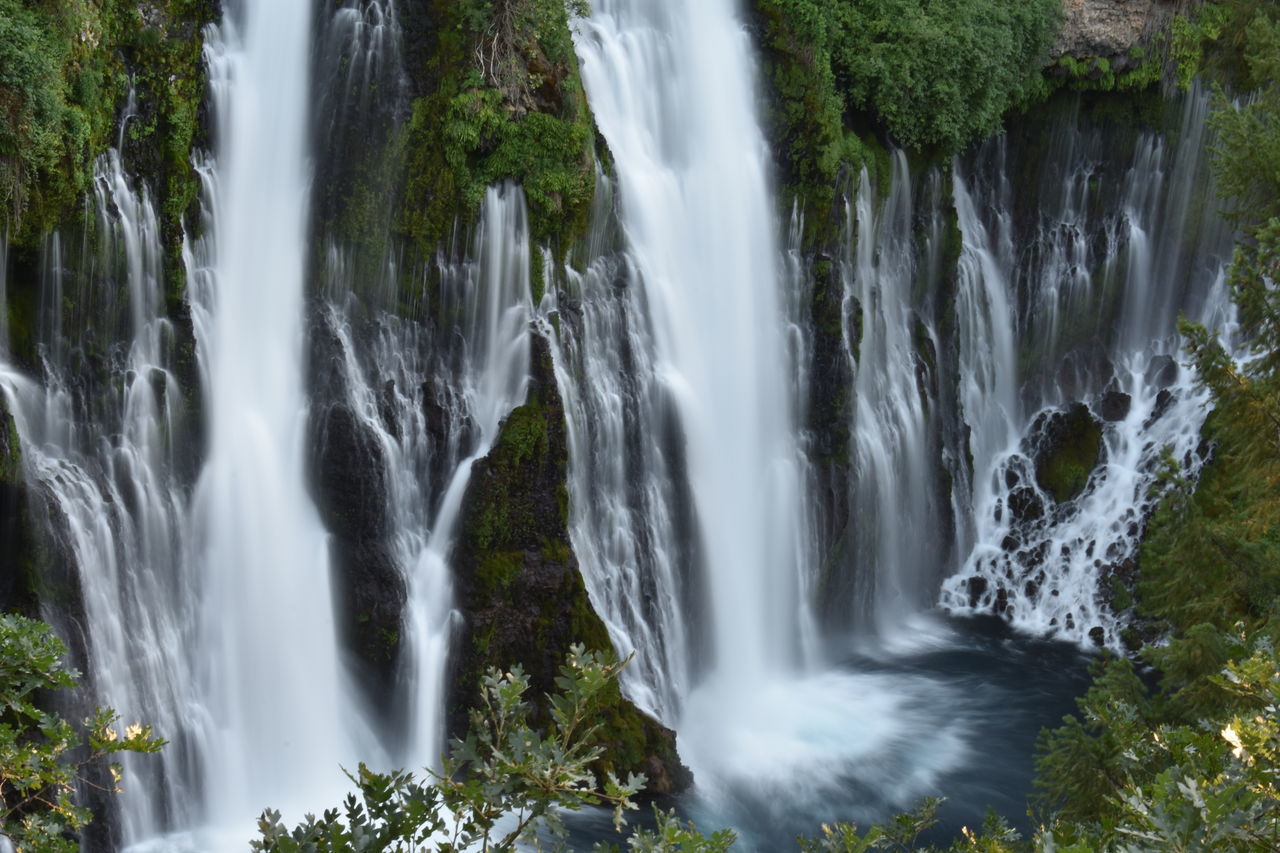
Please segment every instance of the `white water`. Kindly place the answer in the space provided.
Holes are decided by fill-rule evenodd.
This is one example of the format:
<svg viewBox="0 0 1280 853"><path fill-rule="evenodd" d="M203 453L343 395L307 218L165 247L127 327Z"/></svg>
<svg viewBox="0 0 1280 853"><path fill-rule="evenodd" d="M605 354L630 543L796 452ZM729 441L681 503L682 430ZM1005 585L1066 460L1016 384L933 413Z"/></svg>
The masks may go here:
<svg viewBox="0 0 1280 853"><path fill-rule="evenodd" d="M942 585L941 606L955 613L996 611L1022 631L1118 649L1125 620L1109 606L1108 578L1133 560L1152 501L1150 492L1165 448L1194 474L1206 398L1181 360L1174 322L1179 311L1216 329L1231 322L1223 277L1232 235L1216 212L1207 167L1207 98L1197 90L1187 97L1176 147L1156 133L1139 134L1116 210L1090 214L1098 184L1093 173L1102 143L1073 127L1065 137L1058 206L1043 210L1029 268L1022 266L1010 236L1012 205L1002 147L997 152L997 179L978 193L958 168L955 178L956 205L964 238L959 300L963 414L970 427L974 478L971 502L972 547L962 568ZM1127 400L1128 409L1103 426L1102 458L1080 497L1059 506L1035 481L1036 421L1077 400L1101 413L1108 397ZM1029 290L1027 314L1016 316L1015 289Z"/></svg>
<svg viewBox="0 0 1280 853"><path fill-rule="evenodd" d="M649 6L600 1L579 37L591 97L618 164L621 223L603 179L587 269L543 301L569 421L573 543L616 644L641 656L627 674L629 695L680 730L681 746L720 815L731 814L729 790L781 822L803 801L831 799L866 777L884 783L867 801L903 807L971 756L955 692L916 676L817 671L809 587L812 577L801 424L808 366L799 253L779 248L743 35L727 3ZM60 367L71 356L60 308L85 261L54 235L45 244L45 387L4 367L0 379L18 419L34 481L49 489L84 583L94 681L105 700L181 739L126 783L126 842L207 820L193 847L241 847L261 806L330 806L347 786L335 768L379 753L351 702L333 635L323 530L301 484L307 402L302 391L302 269L308 182L300 116L307 101L301 5L286 40L253 38L272 5L210 40L222 133L217 166L204 168L211 227L191 256L193 302L209 396L210 456L189 518L169 446L179 398L166 354L154 212L113 161L100 174L98 208L128 284L132 348L118 373L117 411L90 416ZM966 448L945 431L917 335L947 359L946 332L922 287L937 247L915 234L921 214L935 224L945 199L919 200L919 186L899 157L882 204L865 180L850 211L844 327L852 366L855 553L843 570L869 581L857 617L892 635L929 599L946 564L943 501L932 488L947 468L965 567L943 585L942 604L955 612L990 611L1005 586L1004 615L1020 628L1083 642L1096 624L1114 646L1117 625L1095 594L1101 566L1131 552L1158 447L1194 448L1202 410L1184 369L1158 381L1177 309L1219 323L1224 296L1214 260L1227 236L1212 216L1196 231L1204 142L1203 99L1191 104L1177 146L1152 133L1141 136L1104 250L1091 238L1092 142L1069 136L1082 150L1044 167L1062 175L1062 208L1046 211L1036 246L1015 246L1011 190L964 161L949 184L963 234L957 305L958 398L970 431ZM472 461L488 449L502 416L523 397L528 350L528 241L518 192L490 192L476 243L477 263L446 265L442 315L463 317L455 341L434 340L412 323L382 317L366 339L346 302L323 312L343 346L347 399L383 448L396 558L410 585L404 680L410 730L393 763L433 764L438 753L442 688L453 616L445 559ZM1005 509L1015 485L1031 483L1026 432L1045 406L1099 402L1104 389L1131 395L1129 414L1105 427L1105 460L1083 497L1033 523L1015 523ZM344 91L379 61L386 33L344 7L356 51ZM1072 361L1089 335L1107 342L1104 366ZM449 425L433 435L418 392L434 396ZM969 576L989 582L972 604ZM973 456L973 487L960 461ZM1041 555L1029 573L1021 552Z"/></svg>
<svg viewBox="0 0 1280 853"><path fill-rule="evenodd" d="M619 219L625 254L606 256L612 223L597 215L596 259L584 277L568 276L575 293L553 305L563 316L562 383L581 372L583 390L566 389L573 461L574 541L592 592L623 652L636 649L641 674L628 683L629 694L677 728L682 757L694 772L703 801L719 821L751 817L734 812L768 803L781 814L843 790L858 774L887 771L884 796L904 805L965 754L956 720L906 713L904 696L940 706L944 691L907 679L812 670L804 652L814 646L808 591L814 564L805 490L809 480L799 429L808 347L794 281L803 265L779 247L766 152L754 111L755 68L733 3L650 3L597 1L576 38L589 99L616 166ZM891 314L891 327L868 339L867 360L890 360L909 313L902 302L867 307L876 323ZM874 287L869 251L860 285ZM910 375L885 396L903 398ZM888 462L879 474L884 488L891 488ZM905 416L915 430L923 418L918 412ZM633 438L635 417L649 430ZM887 432L902 426L880 420Z"/></svg>
<svg viewBox="0 0 1280 853"><path fill-rule="evenodd" d="M850 513L862 594L853 604L857 626L874 625L882 636L901 631L905 620L929 605L928 583L947 551L941 523L946 508L937 506L938 441L942 423L929 408L932 375L921 350L940 350L925 311L917 311L916 292L937 286L916 256L927 259L937 245L917 249L913 223L913 185L903 153L894 156L891 186L885 202L876 209L874 190L864 170L860 181L854 210L848 211L849 224L857 230L848 242L850 256L844 263L845 310L843 331L853 361L852 426L854 471ZM859 312L857 330L849 328L854 308ZM934 233L926 236L932 245L937 242L935 216ZM851 343L860 334L856 353Z"/></svg>
<svg viewBox="0 0 1280 853"><path fill-rule="evenodd" d="M531 312L528 233L523 193L512 187L488 191L474 248L477 264L467 264L444 277L446 310L457 310L462 320L458 373L451 379L438 373L430 391L450 417L448 448L438 448L453 462L445 468L434 516L419 516L429 524L399 525L396 545L410 580L407 607L405 681L409 690L410 737L402 762L411 767L437 767L443 753L444 731L442 715L452 636L458 625L452 609L452 588L448 557L457 532L457 521L474 462L488 453L508 412L525 401L530 357L529 327Z"/></svg>
<svg viewBox="0 0 1280 853"><path fill-rule="evenodd" d="M450 651L460 618L454 609L449 554L455 538L458 517L473 463L488 452L506 415L525 399L528 375L530 306L528 236L523 193L514 187L492 188L485 199L470 259L441 264L441 311L460 320L441 340L432 340L427 326L381 313L370 321L359 321L354 300L328 305L323 318L341 346L344 403L378 444L388 513L391 553L408 586L400 677L404 703L405 731L391 757L393 765L412 768L438 767L444 744L444 703ZM339 290L350 292L355 283L345 279L338 264L331 263L330 275Z"/></svg>
<svg viewBox="0 0 1280 853"><path fill-rule="evenodd" d="M110 151L98 161L93 189L100 254L79 258L98 314L92 321L105 344L118 317L129 348L107 354L105 394L89 395L75 366L59 361L62 345L43 348L43 386L15 370L0 349L0 382L21 436L27 474L57 549L49 582L80 589L84 619L65 612L65 602L47 601L45 617L66 632L85 631L90 679L99 702L114 708L127 724L144 720L173 742L161 757L125 758L121 831L126 841L144 837L189 814L180 793L189 779L187 744L181 736L196 711L188 676L191 627L180 604L190 599L180 534L186 511L184 493L175 478L173 435L180 415L181 395L169 367L171 327L161 316L161 251L156 214L146 187L135 188L125 175L118 152ZM61 240L48 239L45 254L51 291L64 293ZM48 317L41 325L58 329L62 322Z"/></svg>
<svg viewBox="0 0 1280 853"><path fill-rule="evenodd" d="M338 801L348 785L340 767L377 757L337 650L326 533L303 483L307 406L303 391L303 300L309 170L308 149L309 57L312 8L310 0L275 0L228 5L222 26L208 30L206 48L218 134L215 166L204 171L208 219L205 237L192 249L190 297L205 391L208 455L193 498L193 556L199 577L197 656L208 722L202 746L206 817L220 837L205 844L243 843L259 810L270 804L296 820L303 810Z"/></svg>
<svg viewBox="0 0 1280 853"><path fill-rule="evenodd" d="M774 214L766 178L768 151L754 116L755 73L748 40L729 1L651 3L606 0L594 4L592 19L582 21L578 44L584 78L595 116L617 162L622 219L639 287L643 287L652 323L656 368L675 404L686 443L686 460L707 583L711 664L722 689L739 690L795 666L800 568L793 564L794 542L802 525L796 515L799 480L793 397L788 386Z"/></svg>
<svg viewBox="0 0 1280 853"><path fill-rule="evenodd" d="M606 242L616 221L613 182L599 173L594 213L592 259L584 274L565 269L567 294L547 293L542 306L560 332L551 336L559 389L566 411L571 503L570 535L596 606L622 658L636 652L634 661L623 673L628 695L638 706L662 720L676 720L692 682L695 663L690 652L696 641L695 548L689 540L689 510L676 403L655 366L653 340L644 288L630 285L637 274L629 255L609 253Z"/></svg>

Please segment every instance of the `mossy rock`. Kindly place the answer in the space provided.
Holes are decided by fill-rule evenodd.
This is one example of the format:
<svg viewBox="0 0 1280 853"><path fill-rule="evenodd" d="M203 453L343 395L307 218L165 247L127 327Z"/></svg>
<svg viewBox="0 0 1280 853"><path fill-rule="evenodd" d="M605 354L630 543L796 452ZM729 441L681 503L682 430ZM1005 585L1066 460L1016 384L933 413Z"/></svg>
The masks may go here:
<svg viewBox="0 0 1280 853"><path fill-rule="evenodd" d="M555 692L555 677L572 644L580 643L593 650L614 651L606 627L593 609L569 539L566 492L567 450L564 412L546 339L535 335L528 399L508 416L489 455L475 463L461 512L459 539L452 558L457 584L457 602L466 620L456 653L448 711L451 734L465 731L467 709L478 704L480 677L490 666L506 669L518 663L530 677L531 695L539 697ZM676 757L673 734L618 695L601 721L606 751L596 771L646 774L650 793L671 793L688 786L692 778ZM539 708L535 720L547 711Z"/></svg>
<svg viewBox="0 0 1280 853"><path fill-rule="evenodd" d="M26 586L30 546L28 509L20 443L14 419L7 410L4 396L0 394L0 550L10 567L0 573L0 610L7 611L16 607L26 610L31 609L23 606L29 598L29 591Z"/></svg>
<svg viewBox="0 0 1280 853"><path fill-rule="evenodd" d="M1042 413L1031 430L1035 447L1035 472L1037 484L1060 504L1075 499L1083 492L1092 472L1103 459L1102 426L1083 403L1076 403L1065 412Z"/></svg>

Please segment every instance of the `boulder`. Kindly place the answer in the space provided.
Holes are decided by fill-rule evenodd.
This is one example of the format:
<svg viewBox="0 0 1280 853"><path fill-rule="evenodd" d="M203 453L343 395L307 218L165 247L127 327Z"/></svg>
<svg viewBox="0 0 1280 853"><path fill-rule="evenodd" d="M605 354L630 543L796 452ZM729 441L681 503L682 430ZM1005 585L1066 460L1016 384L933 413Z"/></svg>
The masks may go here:
<svg viewBox="0 0 1280 853"><path fill-rule="evenodd" d="M1096 409L1097 414L1105 422L1116 422L1123 421L1128 416L1132 403L1131 395L1118 391L1112 390L1104 393L1099 400Z"/></svg>
<svg viewBox="0 0 1280 853"><path fill-rule="evenodd" d="M1034 452L1036 483L1058 503L1064 503L1077 497L1083 492L1091 473L1103 459L1102 426L1083 403L1076 403L1067 410L1041 414L1033 426L1030 439Z"/></svg>

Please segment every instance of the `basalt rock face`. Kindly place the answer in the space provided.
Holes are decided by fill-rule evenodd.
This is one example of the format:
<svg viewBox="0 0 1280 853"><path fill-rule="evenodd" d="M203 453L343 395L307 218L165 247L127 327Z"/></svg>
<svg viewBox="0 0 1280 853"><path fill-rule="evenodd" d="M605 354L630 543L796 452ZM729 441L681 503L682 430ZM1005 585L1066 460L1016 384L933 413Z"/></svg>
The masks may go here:
<svg viewBox="0 0 1280 853"><path fill-rule="evenodd" d="M1056 59L1064 56L1104 58L1122 68L1134 48L1147 45L1159 34L1165 31L1176 13L1198 5L1197 0L1063 0L1064 22L1050 57Z"/></svg>
<svg viewBox="0 0 1280 853"><path fill-rule="evenodd" d="M7 409L4 397L0 394L0 551L8 568L0 572L0 610L7 611L14 608L31 609L30 593L25 579L23 561L31 548L27 506L27 496L23 475L21 449L14 419Z"/></svg>
<svg viewBox="0 0 1280 853"><path fill-rule="evenodd" d="M318 311L313 313L311 344L313 413L311 418L312 486L319 514L330 533L339 623L347 644L363 665L358 671L375 707L387 707L394 685L401 640L401 626L407 593L405 581L394 559L389 542L391 527L388 504L387 461L376 434L347 404L346 381L338 362L343 357L342 344Z"/></svg>
<svg viewBox="0 0 1280 853"><path fill-rule="evenodd" d="M465 732L467 709L478 706L480 677L490 667L507 668L518 663L530 677L530 696L538 697L554 691L557 672L571 646L580 642L589 649L613 650L607 630L592 608L568 535L567 451L564 412L546 339L534 335L528 400L509 414L489 455L475 463L461 512L460 535L453 557L458 605L466 622L457 644L448 710L451 734ZM674 734L621 700L602 722L606 749L604 770L645 773L651 793L670 793L688 786L692 779L675 754Z"/></svg>

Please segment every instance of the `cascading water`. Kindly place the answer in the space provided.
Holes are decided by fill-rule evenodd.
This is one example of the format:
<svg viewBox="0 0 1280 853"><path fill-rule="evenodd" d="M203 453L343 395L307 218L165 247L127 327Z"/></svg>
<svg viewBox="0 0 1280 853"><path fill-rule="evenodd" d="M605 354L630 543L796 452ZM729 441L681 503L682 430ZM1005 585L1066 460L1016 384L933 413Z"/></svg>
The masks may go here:
<svg viewBox="0 0 1280 853"><path fill-rule="evenodd" d="M690 635L696 603L695 555L676 404L654 364L654 349L644 289L631 285L635 275L629 255L614 251L615 201L612 182L603 174L597 176L591 261L582 275L568 267L565 293L547 293L542 309L555 319L560 333L552 336L558 383L566 412L572 502L570 530L574 548L593 593L593 601L622 656L637 652L634 662L623 673L629 698L660 720L676 720L692 680L694 637Z"/></svg>
<svg viewBox="0 0 1280 853"><path fill-rule="evenodd" d="M392 556L408 584L400 681L405 701L406 731L393 757L397 766L436 767L443 752L443 708L452 635L457 627L448 559L473 462L487 454L505 417L526 395L530 349L529 243L523 192L513 187L490 188L482 209L471 260L441 264L439 307L442 315L457 319L452 333L434 341L425 325L379 313L371 322L354 319L355 304L327 306L325 321L340 345L343 403L378 444L376 477L384 484ZM349 292L352 284L331 267L330 276L339 289Z"/></svg>
<svg viewBox="0 0 1280 853"><path fill-rule="evenodd" d="M1139 133L1118 199L1097 198L1105 141L1074 126L1066 134L1061 168L1062 186L1044 194L1058 205L1041 207L1031 252L1015 252L1010 227L1012 212L1003 147L994 145L994 178L955 176L956 205L964 240L957 308L961 325L962 404L971 432L973 545L963 568L943 585L941 605L955 613L994 611L1028 633L1119 648L1124 621L1110 605L1114 587L1130 573L1164 450L1194 472L1205 398L1180 358L1174 319L1179 311L1219 329L1228 323L1223 270L1230 251L1230 230L1213 211L1214 201L1208 172L1207 97L1195 90L1186 99L1176 147L1154 132ZM1054 495L1045 473L1061 445L1092 429L1100 433L1099 465L1076 472L1078 495ZM1014 294L1024 294L1026 309L1018 310Z"/></svg>
<svg viewBox="0 0 1280 853"><path fill-rule="evenodd" d="M310 0L228 4L222 26L208 30L206 46L218 135L216 167L204 170L208 218L205 237L193 248L190 272L192 311L204 383L209 453L193 498L194 554L199 580L199 659L209 723L202 746L207 812L211 825L245 833L266 803L294 812L339 798L346 784L339 768L377 757L338 653L326 532L304 484L307 403L303 393L303 281L307 234L309 59L312 6Z"/></svg>
<svg viewBox="0 0 1280 853"><path fill-rule="evenodd" d="M642 660L628 692L679 731L681 750L716 818L758 823L785 813L826 812L830 795L858 787L870 802L911 797L961 752L951 723L934 715L943 695L923 680L810 669L802 654L813 622L805 594L813 567L804 493L809 478L802 454L795 378L804 375L805 336L794 331L803 314L781 291L788 264L778 245L765 148L755 116L750 46L731 2L650 3L595 2L591 19L579 22L578 48L589 99L616 166L624 255L608 255L610 222L598 216L597 259L557 307L563 319L562 382L582 374L583 391L564 390L573 438L574 540L593 594L623 650L635 649ZM858 768L883 769L879 794L857 785ZM688 506L681 506L681 477L687 479ZM710 619L704 634L684 628ZM648 433L629 438L637 420Z"/></svg>
<svg viewBox="0 0 1280 853"><path fill-rule="evenodd" d="M99 255L81 258L99 315L98 333L108 340L115 333L110 320L119 316L127 345L108 353L98 373L106 393L96 393L77 368L85 354L77 348L74 362L64 362L65 348L51 341L43 350L43 388L9 366L0 350L0 379L21 436L28 477L41 501L54 537L72 572L63 582L79 589L89 676L100 701L115 708L127 723L146 721L173 741L162 756L124 760L127 780L121 795L122 839L128 844L190 817L185 792L190 781L189 744L184 738L198 703L188 676L191 632L182 604L190 600L181 535L186 510L184 493L174 476L175 439L181 416L181 395L171 369L172 329L159 313L162 298L161 251L156 214L145 187L135 190L124 173L118 153L112 150L98 161L94 186ZM45 249L46 292L64 292L61 240L50 239ZM49 602L47 618L67 629L66 615ZM47 318L46 329L57 329L62 323Z"/></svg>
<svg viewBox="0 0 1280 853"><path fill-rule="evenodd" d="M685 460L707 580L711 666L721 690L738 690L796 665L800 567L794 566L794 542L802 526L795 512L799 490L794 402L788 387L774 215L767 184L768 150L754 116L754 75L749 42L730 1L648 3L607 0L596 4L578 39L584 79L598 123L617 162L622 218L639 287L643 287L651 320L657 369L676 405L687 448Z"/></svg>
<svg viewBox="0 0 1280 853"><path fill-rule="evenodd" d="M891 188L877 215L873 188L864 170L857 193L855 210L846 214L857 235L847 241L851 255L844 263L845 304L858 310L856 321L848 307L844 314L844 334L853 360L853 490L850 505L859 582L865 587L862 600L851 603L856 625L875 624L881 635L901 632L905 620L929 605L924 593L948 553L943 520L950 506L939 506L938 478L940 419L930 408L933 382L925 353L936 363L938 348L935 334L914 301L917 291L935 289L937 282L926 279L930 264L918 262L913 217L913 186L903 153L894 155ZM919 253L926 259L939 250L938 205L933 202L928 244ZM921 536L926 529L940 535Z"/></svg>
<svg viewBox="0 0 1280 853"><path fill-rule="evenodd" d="M1194 470L1203 399L1179 359L1172 323L1178 312L1222 326L1227 230L1211 212L1204 95L1190 95L1177 137L1144 130L1123 147L1073 115L1035 164L1037 210L1010 190L1021 165L1016 140L996 139L945 171L913 176L900 154L881 189L864 176L849 207L846 255L835 262L844 288L849 444L845 551L816 539L803 423L813 362L798 221L781 247L753 96L748 42L730 0L598 0L576 35L588 92L616 167L616 180L602 176L582 268L554 270L536 322L551 340L568 422L572 539L595 601L620 652L638 652L625 686L638 705L676 727L712 820L766 833L833 817L878 817L940 787L999 715L977 706L967 678L921 664L920 645L842 640L850 630L896 640L942 582L941 605L953 613L997 612L1026 632L1119 647L1121 624L1100 585L1130 565L1163 447ZM394 2L338 2L316 58L308 55L313 8L307 0L239 1L207 41L219 141L216 163L203 164L207 228L188 253L191 305L206 393L207 456L195 491L179 472L191 427L170 349L155 211L113 154L100 162L95 185L98 243L51 234L42 248L40 383L12 368L0 322L0 384L21 433L29 480L82 594L89 677L98 697L174 741L160 756L129 764L120 814L124 844L206 824L210 828L157 846L241 847L261 807L313 808L334 803L347 786L338 768L362 760L420 767L438 759L453 609L447 560L470 471L526 391L531 313L528 231L519 190L495 187L486 198L470 261L439 261L438 317L415 321L382 313L406 293L387 240L352 249L328 231L351 186L371 179L357 163L312 197L307 134L323 138L323 163L355 161L367 127L403 108ZM407 590L400 668L401 729L377 743L343 666L330 586L330 539L305 485L308 434L303 279L308 256L327 277L311 321L336 343L336 381L323 404L344 406L375 446L388 553ZM1073 474L1079 494L1054 497L1035 469L1078 411L1099 430L1098 466ZM119 330L64 315L64 303L118 317ZM930 641L940 660L969 641L941 630ZM308 67L328 74L312 117ZM307 248L308 217L314 214L324 252ZM0 246L0 318L6 314L6 259ZM953 208L960 240L943 250ZM814 590L840 593L815 608Z"/></svg>

